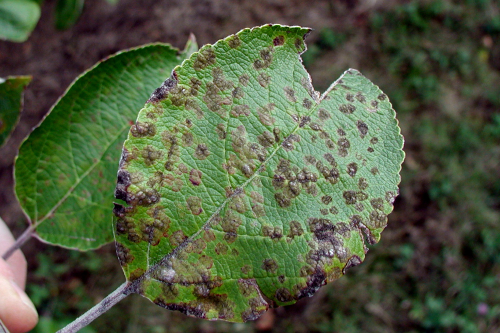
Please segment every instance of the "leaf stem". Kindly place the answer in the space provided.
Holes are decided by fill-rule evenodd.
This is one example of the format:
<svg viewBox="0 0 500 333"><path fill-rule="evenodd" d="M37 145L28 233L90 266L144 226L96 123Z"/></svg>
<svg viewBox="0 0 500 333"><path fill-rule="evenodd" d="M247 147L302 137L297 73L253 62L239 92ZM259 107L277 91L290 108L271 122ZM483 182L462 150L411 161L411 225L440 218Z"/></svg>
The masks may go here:
<svg viewBox="0 0 500 333"><path fill-rule="evenodd" d="M32 224L25 230L7 250L2 256L2 259L6 260L17 250L28 240L31 238L35 230L36 226Z"/></svg>
<svg viewBox="0 0 500 333"><path fill-rule="evenodd" d="M116 304L130 294L129 289L128 291L130 285L129 282L125 282L118 287L115 291L110 294L100 302L86 312L71 323L57 332L58 333L73 333L77 332L81 329L89 324Z"/></svg>

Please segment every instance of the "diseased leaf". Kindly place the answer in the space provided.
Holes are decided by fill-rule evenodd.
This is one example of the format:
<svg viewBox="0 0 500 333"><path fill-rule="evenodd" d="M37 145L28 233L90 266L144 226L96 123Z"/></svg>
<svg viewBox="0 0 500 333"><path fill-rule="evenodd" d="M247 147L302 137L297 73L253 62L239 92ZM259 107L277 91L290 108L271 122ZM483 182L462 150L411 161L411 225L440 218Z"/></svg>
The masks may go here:
<svg viewBox="0 0 500 333"><path fill-rule="evenodd" d="M27 39L39 20L40 14L40 9L39 4L29 0L0 0L0 39L8 40L16 42L23 42Z"/></svg>
<svg viewBox="0 0 500 333"><path fill-rule="evenodd" d="M163 307L205 319L222 319L236 322L256 319L270 306L292 304L302 297L310 296L325 283L339 278L349 268L362 262L366 252L365 240L373 244L379 240L398 191L399 173L404 156L403 141L392 107L384 93L356 70L349 70L321 96L315 91L300 58L309 29L276 25L245 30L202 49L174 70L170 79L154 92L131 129L123 149L115 196L126 201L127 206L115 204L117 255L132 289Z"/></svg>
<svg viewBox="0 0 500 333"><path fill-rule="evenodd" d="M23 105L23 95L25 87L31 82L31 76L18 76L16 77L7 77L6 79L0 78L0 147L6 142L19 120Z"/></svg>
<svg viewBox="0 0 500 333"><path fill-rule="evenodd" d="M35 226L38 237L49 243L84 250L96 248L112 240L111 215L114 184L116 177L116 162L119 158L122 146L131 124L152 90L160 84L176 65L189 55L164 44L153 44L119 53L101 62L78 78L54 107L42 124L29 136L20 149L15 168L16 193L23 208Z"/></svg>

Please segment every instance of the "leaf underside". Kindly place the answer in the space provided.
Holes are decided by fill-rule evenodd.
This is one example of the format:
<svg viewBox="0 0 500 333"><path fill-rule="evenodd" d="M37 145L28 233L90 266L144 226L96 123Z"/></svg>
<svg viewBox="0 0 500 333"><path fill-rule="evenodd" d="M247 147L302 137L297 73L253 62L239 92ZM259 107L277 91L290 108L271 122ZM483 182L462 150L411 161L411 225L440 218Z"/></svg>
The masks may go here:
<svg viewBox="0 0 500 333"><path fill-rule="evenodd" d="M192 316L238 322L256 319L271 306L292 304L302 297L311 296L320 286L343 275L345 270L362 262L366 252L365 239L370 243L378 242L398 191L399 173L404 156L403 141L393 110L386 95L356 70L349 70L321 96L314 90L300 58L309 29L276 25L243 30L213 45L205 46L173 71L171 78L155 91L133 125L123 149L115 196L127 202L127 206L115 204L117 253L126 276L134 290L162 307L178 310Z"/></svg>
<svg viewBox="0 0 500 333"><path fill-rule="evenodd" d="M31 80L31 76L19 76L15 77L8 77L5 79L0 78L0 147L6 142L14 129L19 119L22 110L24 90Z"/></svg>
<svg viewBox="0 0 500 333"><path fill-rule="evenodd" d="M21 146L15 169L16 193L23 208L36 228L37 236L48 243L83 250L94 249L111 241L113 237L111 213L116 175L116 162L120 157L122 146L131 125L150 94L178 64L189 55L165 44L154 44L121 52L101 62L78 78L56 104L49 115Z"/></svg>

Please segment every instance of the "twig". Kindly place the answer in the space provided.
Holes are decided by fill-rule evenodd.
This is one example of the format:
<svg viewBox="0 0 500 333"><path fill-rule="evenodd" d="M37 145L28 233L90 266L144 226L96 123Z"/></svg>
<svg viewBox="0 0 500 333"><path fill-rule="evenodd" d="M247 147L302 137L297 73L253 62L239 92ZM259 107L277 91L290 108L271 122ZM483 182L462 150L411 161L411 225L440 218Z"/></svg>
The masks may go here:
<svg viewBox="0 0 500 333"><path fill-rule="evenodd" d="M35 230L36 226L32 223L16 240L2 256L2 259L6 260L17 250L28 240L31 238ZM0 221L3 222L3 219L2 221L0 217Z"/></svg>
<svg viewBox="0 0 500 333"><path fill-rule="evenodd" d="M77 332L81 329L89 324L116 304L130 294L130 292L128 289L130 285L129 282L125 282L100 302L85 313L72 322L62 329L56 333L73 333Z"/></svg>

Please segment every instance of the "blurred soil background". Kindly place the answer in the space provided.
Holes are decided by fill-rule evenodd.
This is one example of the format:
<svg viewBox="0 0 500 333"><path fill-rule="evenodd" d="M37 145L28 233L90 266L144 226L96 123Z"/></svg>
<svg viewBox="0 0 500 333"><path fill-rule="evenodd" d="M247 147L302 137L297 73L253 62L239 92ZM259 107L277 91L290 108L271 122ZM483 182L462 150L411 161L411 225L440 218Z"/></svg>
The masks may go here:
<svg viewBox="0 0 500 333"><path fill-rule="evenodd" d="M121 0L114 6L103 0L87 0L81 17L75 26L65 31L55 30L53 19L54 0L47 0L43 3L41 20L28 41L22 44L0 41L0 77L29 74L34 77L26 92L24 115L11 140L0 152L0 214L18 236L27 225L13 193L12 164L21 142L76 77L101 59L123 49L161 40L182 49L191 31L195 34L199 44L212 43L243 28L270 23L308 26L316 29L307 39L309 49L303 57L317 90L323 91L349 67L356 68L382 88L394 105L405 139L406 160L403 166L401 192L380 243L372 246L365 262L337 281L324 287L312 298L302 300L295 305L276 309L259 321L242 324L211 322L189 318L179 313L163 310L137 295L128 297L82 332L392 332L500 332L500 2L493 0L432 0L427 1L377 0L286 1L172 0ZM40 323L33 332L52 332L93 306L125 280L110 244L94 252L81 253L48 246L33 238L23 248L29 263L28 292L40 312Z"/></svg>

